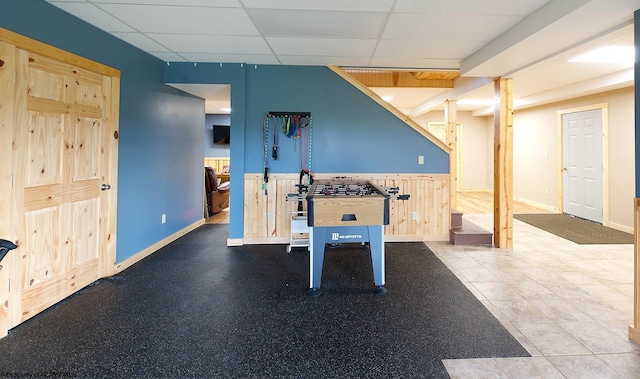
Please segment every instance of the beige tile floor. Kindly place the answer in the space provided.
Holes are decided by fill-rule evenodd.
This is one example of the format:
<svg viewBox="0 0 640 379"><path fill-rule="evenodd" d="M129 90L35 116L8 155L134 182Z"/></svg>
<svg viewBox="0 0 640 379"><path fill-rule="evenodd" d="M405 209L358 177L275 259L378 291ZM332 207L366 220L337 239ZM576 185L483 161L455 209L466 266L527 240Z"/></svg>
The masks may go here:
<svg viewBox="0 0 640 379"><path fill-rule="evenodd" d="M457 276L527 350L531 354L531 358L496 358L445 360L443 362L451 378L640 378L640 346L628 340L628 327L633 321L633 245L578 245L514 219L514 249L501 249L479 246L456 246L442 242L428 242L428 246ZM466 219L488 230L493 228L492 214L464 214Z"/></svg>

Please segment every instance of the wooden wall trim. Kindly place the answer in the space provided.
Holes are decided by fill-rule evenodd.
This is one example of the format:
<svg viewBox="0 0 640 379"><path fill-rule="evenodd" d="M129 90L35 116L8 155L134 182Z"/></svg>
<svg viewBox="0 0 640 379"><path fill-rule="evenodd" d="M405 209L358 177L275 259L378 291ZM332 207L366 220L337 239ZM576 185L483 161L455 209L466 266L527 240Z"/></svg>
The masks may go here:
<svg viewBox="0 0 640 379"><path fill-rule="evenodd" d="M84 69L107 76L120 78L121 75L120 70L95 62L86 58L58 48L46 44L30 38L0 27L0 41L5 41L21 49L31 52L37 53Z"/></svg>
<svg viewBox="0 0 640 379"><path fill-rule="evenodd" d="M115 273L120 273L138 262L154 253L163 247L192 231L201 226L206 222L202 219L182 229L146 248L121 262L115 266Z"/></svg>
<svg viewBox="0 0 640 379"><path fill-rule="evenodd" d="M100 277L107 277L116 274L116 257L117 223L118 175L119 141L119 122L120 100L120 78L116 77L112 77L110 95L111 100L109 109L110 135L109 146L111 152L110 160L108 163L108 175L104 178L105 184L112 186L109 191L107 200L110 211L106 221L107 223L106 249L105 254L102 254L100 268Z"/></svg>
<svg viewBox="0 0 640 379"><path fill-rule="evenodd" d="M14 240L14 236L10 235L11 229L12 181L12 164L13 152L12 145L13 141L14 107L15 97L4 94L13 94L14 88L14 73L16 69L16 49L13 45L0 41L0 59L3 63L0 67L0 101L0 163L0 200L0 238ZM16 266L17 259L14 259L14 254L9 253L4 259L3 263L6 267L0 271L0 338L6 336L11 326L10 321L11 317L9 305L12 301L9 289L10 269Z"/></svg>
<svg viewBox="0 0 640 379"><path fill-rule="evenodd" d="M260 244L289 244L291 238L287 237L263 237L259 238L246 238L230 240L227 241L227 246L238 246ZM444 242L449 241L449 234L444 235L424 236L385 236L385 242Z"/></svg>
<svg viewBox="0 0 640 379"><path fill-rule="evenodd" d="M640 246L640 199L635 197L634 202L634 298L633 321L633 325L629 326L629 338L635 342L640 344L640 254L639 250Z"/></svg>
<svg viewBox="0 0 640 379"><path fill-rule="evenodd" d="M331 180L335 178L349 178L353 180L372 180L395 179L409 179L438 180L449 180L450 176L449 174L414 173L362 173L355 174L351 173L334 173L330 174L326 173L314 173L315 180ZM268 178L283 179L292 179L299 180L299 174L283 173L271 173ZM244 176L245 180L262 179L264 173L245 173Z"/></svg>
<svg viewBox="0 0 640 379"><path fill-rule="evenodd" d="M13 94L14 90L14 73L16 69L16 50L15 46L0 41L0 59L3 63L0 67L0 105L0 163L0 204L0 238L9 239L9 234L11 230L12 179L12 164L13 150L12 146L13 140L14 108L15 97L6 94Z"/></svg>

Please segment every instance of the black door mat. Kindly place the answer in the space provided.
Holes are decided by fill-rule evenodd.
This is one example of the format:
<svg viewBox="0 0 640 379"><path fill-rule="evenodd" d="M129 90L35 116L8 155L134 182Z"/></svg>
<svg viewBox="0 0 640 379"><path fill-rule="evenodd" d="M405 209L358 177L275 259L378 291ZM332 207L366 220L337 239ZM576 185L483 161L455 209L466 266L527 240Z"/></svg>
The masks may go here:
<svg viewBox="0 0 640 379"><path fill-rule="evenodd" d="M633 244L633 234L628 233L604 226L595 222L564 214L514 214L514 218L558 236L565 239L572 241L578 244Z"/></svg>

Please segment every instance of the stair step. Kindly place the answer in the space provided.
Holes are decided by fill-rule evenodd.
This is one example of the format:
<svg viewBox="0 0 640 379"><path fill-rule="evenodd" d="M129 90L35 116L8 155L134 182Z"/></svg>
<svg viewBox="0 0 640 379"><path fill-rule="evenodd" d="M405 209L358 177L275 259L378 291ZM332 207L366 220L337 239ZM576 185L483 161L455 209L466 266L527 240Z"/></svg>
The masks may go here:
<svg viewBox="0 0 640 379"><path fill-rule="evenodd" d="M461 228L463 224L462 219L463 213L452 208L451 213L451 228Z"/></svg>
<svg viewBox="0 0 640 379"><path fill-rule="evenodd" d="M466 220L463 220L462 227L456 228L452 228L450 231L450 242L454 245L493 245L493 234L490 232Z"/></svg>

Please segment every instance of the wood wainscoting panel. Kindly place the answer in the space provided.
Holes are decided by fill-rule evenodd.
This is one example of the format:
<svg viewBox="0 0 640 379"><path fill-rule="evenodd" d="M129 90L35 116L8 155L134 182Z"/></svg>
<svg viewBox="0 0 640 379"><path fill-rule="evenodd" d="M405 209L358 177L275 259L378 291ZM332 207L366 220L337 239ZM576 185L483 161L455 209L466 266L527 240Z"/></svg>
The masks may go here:
<svg viewBox="0 0 640 379"><path fill-rule="evenodd" d="M209 166L213 168L215 170L216 174L223 173L225 168L225 166L230 167L230 158L226 157L205 157L204 160L204 166Z"/></svg>
<svg viewBox="0 0 640 379"><path fill-rule="evenodd" d="M367 180L374 184L384 187L399 187L399 194L409 194L410 198L406 201L398 200L390 200L389 209L389 225L385 226L385 236L388 241L447 241L449 237L450 221L449 191L450 179L448 174L329 174L314 173L315 180L331 180L337 177L345 177L357 181ZM289 239L292 212L296 212L298 208L298 200L287 201L287 195L297 193L299 174L271 174L266 185L266 194L263 185L263 176L259 173L254 174L245 174L244 213L244 243L282 243ZM303 211L307 208L306 201L302 201Z"/></svg>

